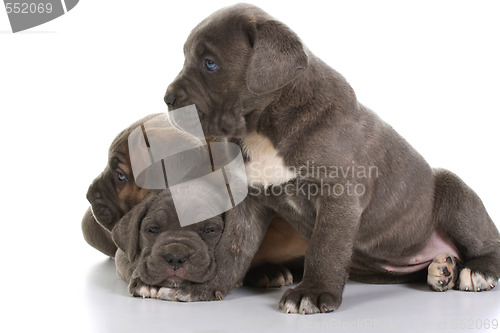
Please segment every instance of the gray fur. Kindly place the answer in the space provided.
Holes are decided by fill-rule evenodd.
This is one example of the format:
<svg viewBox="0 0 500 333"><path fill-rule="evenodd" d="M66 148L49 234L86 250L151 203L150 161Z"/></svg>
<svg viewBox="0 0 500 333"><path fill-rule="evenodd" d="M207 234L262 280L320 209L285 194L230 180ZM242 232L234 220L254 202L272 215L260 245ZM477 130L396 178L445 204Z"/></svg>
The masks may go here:
<svg viewBox="0 0 500 333"><path fill-rule="evenodd" d="M108 162L103 172L93 181L88 190L87 197L91 205L82 219L82 229L83 235L88 244L105 254L116 259L119 276L131 275L130 267L126 269L127 265L130 266L123 251L119 250L112 239L111 231L121 218L150 194L150 190L138 187L135 182L129 155L128 136L136 127L161 114L151 114L135 122L118 134L109 147ZM249 278L245 282L249 285L258 287L281 286L280 278L287 284L291 284L288 268L282 265L288 262L286 257L283 261L274 261L274 264L266 264L267 258L265 253L260 253L259 264L265 264L262 268L253 265L256 269L250 272ZM163 130L159 129L147 135L160 135L167 142L180 142L180 140L192 141L197 139L176 130L167 128ZM274 234L284 231L288 226L275 220ZM183 166L186 173L196 170L196 165ZM121 172L128 179L123 182L117 179L117 171ZM290 236L290 230L286 235L291 237L280 242L289 242L297 239ZM276 243L276 238L271 238L267 244ZM129 273L123 273L119 270L130 271ZM193 198L187 198L191 203Z"/></svg>
<svg viewBox="0 0 500 333"><path fill-rule="evenodd" d="M132 295L137 295L138 291L144 286L158 290L162 287L172 288L195 283L202 283L212 279L215 273L216 264L214 254L214 249L219 240L224 229L224 220L219 216L194 224L185 227L181 227L175 211L175 207L170 192L166 190L161 192L151 194L123 217L115 226L112 231L113 238L118 248L116 259L116 265L119 276L129 284L129 290Z"/></svg>
<svg viewBox="0 0 500 333"><path fill-rule="evenodd" d="M319 195L308 197L298 190L282 195L262 195L264 188L253 188L255 193L226 215L226 230L216 250L216 258L223 258L214 279L202 285L181 287L177 292L192 300L213 300L226 295L242 278L263 237L270 218L275 212L281 215L310 241L305 258L303 280L298 286L284 294L280 304L291 312L315 313L333 311L340 306L345 282L348 277L365 282L382 283L402 282L415 279L417 274L390 273L382 268L384 264L401 262L422 250L435 230L455 244L464 260L464 266L497 280L500 276L500 236L477 195L455 175L445 170L433 170L419 153L413 148L390 126L358 101L353 90L343 77L308 50L295 33L263 11L251 5L241 4L217 11L199 24L189 36L184 47L186 59L183 70L167 90L165 100L171 110L195 103L206 135L228 138L243 145L246 137L257 133L269 139L287 167L299 169L312 164L325 167L376 166L377 176L362 178L349 174L340 179L314 173L313 166L286 184L274 184L275 190L292 183L298 186L322 185L335 186L358 185L365 189L362 195ZM203 66L206 58L220 65L217 71L209 71ZM288 205L290 199L300 211Z"/></svg>

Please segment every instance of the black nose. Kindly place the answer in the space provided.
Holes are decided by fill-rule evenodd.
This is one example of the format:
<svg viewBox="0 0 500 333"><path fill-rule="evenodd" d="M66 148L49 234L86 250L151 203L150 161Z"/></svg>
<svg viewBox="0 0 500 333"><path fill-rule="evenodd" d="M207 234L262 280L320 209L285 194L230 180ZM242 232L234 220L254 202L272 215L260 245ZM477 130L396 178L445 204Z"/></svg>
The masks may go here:
<svg viewBox="0 0 500 333"><path fill-rule="evenodd" d="M168 265L169 266L175 270L181 268L186 261L187 261L187 257L185 255L178 253L170 253L165 256L165 259Z"/></svg>
<svg viewBox="0 0 500 333"><path fill-rule="evenodd" d="M164 99L165 103L169 106L173 106L175 104L176 98L175 96L167 93L164 97Z"/></svg>
<svg viewBox="0 0 500 333"><path fill-rule="evenodd" d="M95 200L100 199L101 199L101 194L97 187L93 185L92 184L89 188L86 196L88 201L92 204Z"/></svg>

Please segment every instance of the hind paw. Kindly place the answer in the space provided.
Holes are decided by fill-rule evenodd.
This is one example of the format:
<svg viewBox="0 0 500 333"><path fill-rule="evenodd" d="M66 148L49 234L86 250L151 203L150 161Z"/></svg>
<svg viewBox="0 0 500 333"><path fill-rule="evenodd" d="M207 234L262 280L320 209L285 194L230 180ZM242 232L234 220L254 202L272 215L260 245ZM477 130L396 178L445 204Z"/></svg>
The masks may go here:
<svg viewBox="0 0 500 333"><path fill-rule="evenodd" d="M470 268L465 268L459 273L458 285L458 289L464 291L470 291L475 292L486 291L490 290L495 287L498 283L498 279L491 277L486 276L482 273L476 272L472 272Z"/></svg>
<svg viewBox="0 0 500 333"><path fill-rule="evenodd" d="M434 258L432 263L428 266L428 273L427 282L431 290L438 291L444 291L454 288L457 278L457 271L456 260L453 256L446 253L442 253L444 254L440 254Z"/></svg>
<svg viewBox="0 0 500 333"><path fill-rule="evenodd" d="M265 264L258 267L251 269L247 274L245 278L245 284L249 286L260 288L271 288L287 286L293 284L293 276L289 269L283 265L275 264Z"/></svg>

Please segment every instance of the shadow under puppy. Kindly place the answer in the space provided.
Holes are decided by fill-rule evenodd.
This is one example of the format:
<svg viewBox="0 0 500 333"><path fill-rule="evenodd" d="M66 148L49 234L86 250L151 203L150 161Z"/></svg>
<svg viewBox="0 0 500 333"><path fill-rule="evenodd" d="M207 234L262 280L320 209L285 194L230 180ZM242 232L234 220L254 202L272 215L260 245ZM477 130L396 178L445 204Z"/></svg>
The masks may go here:
<svg viewBox="0 0 500 333"><path fill-rule="evenodd" d="M135 183L129 154L128 137L134 129L162 114L158 113L149 115L135 122L118 134L109 147L108 156L108 162L103 172L93 181L88 190L87 197L91 205L85 214L82 221L82 230L84 237L88 244L110 257L114 257L117 251L117 247L111 236L111 231L118 221L153 192L145 188L141 188ZM291 269L301 271L304 254L308 243L283 219L275 217L272 222L258 252L255 256L251 265L252 269L246 275L245 284L257 287L276 287L292 284L293 280ZM155 132L156 135L162 135L166 143L170 137L175 136L177 141L183 139L187 141L199 140L171 126ZM190 172L188 167L185 172Z"/></svg>
<svg viewBox="0 0 500 333"><path fill-rule="evenodd" d="M181 227L170 191L166 190L151 195L136 206L120 220L112 230L112 237L118 247L116 255L116 265L119 276L129 284L129 293L134 296L162 298L163 294L171 292L169 288L174 288L188 284L205 282L214 277L216 264L214 257L214 250L224 230L224 221L221 215L187 226ZM192 201L194 198L184 198Z"/></svg>

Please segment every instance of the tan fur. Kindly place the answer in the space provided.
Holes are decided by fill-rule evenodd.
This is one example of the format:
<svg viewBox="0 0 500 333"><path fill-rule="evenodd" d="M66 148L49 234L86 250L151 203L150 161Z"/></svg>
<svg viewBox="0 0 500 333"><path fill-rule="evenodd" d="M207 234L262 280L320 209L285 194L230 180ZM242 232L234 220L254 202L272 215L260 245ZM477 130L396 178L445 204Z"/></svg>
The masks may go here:
<svg viewBox="0 0 500 333"><path fill-rule="evenodd" d="M118 197L120 201L127 202L129 201L138 202L142 201L147 195L149 192L148 190L138 187L136 184L131 182L122 188L118 193Z"/></svg>
<svg viewBox="0 0 500 333"><path fill-rule="evenodd" d="M255 267L265 263L269 263L278 264L287 262L304 256L308 246L307 240L297 233L297 231L284 220L280 217L275 217L272 221L269 227L263 242L260 247L258 252L255 256L252 261L251 267Z"/></svg>
<svg viewBox="0 0 500 333"><path fill-rule="evenodd" d="M335 311L340 305L347 278L374 283L390 283L410 281L421 278L424 266L411 264L415 259L429 261L438 253L421 251L435 249L431 235L435 232L442 235L459 250L467 271L460 280L460 288L487 290L492 288L500 276L500 235L477 194L457 176L446 170L432 169L422 156L388 124L357 100L356 94L344 77L312 53L292 30L259 8L248 4L238 4L215 12L195 27L184 44L185 66L167 89L164 99L171 111L196 104L204 134L225 138L241 145L246 154L251 194L225 216L225 229L217 248L219 268L215 278L203 285L187 286L176 292L185 299L203 301L215 300L226 295L243 277L265 235L269 222L276 213L282 216L310 242L303 263L304 272L301 284L283 294L279 307L289 312L312 313ZM356 166L377 170L375 177L350 173L315 172L318 166L327 170ZM410 271L396 273L385 269L386 264L410 266ZM242 251L232 252L227 249L236 242ZM356 193L348 189L352 185L362 191Z"/></svg>

